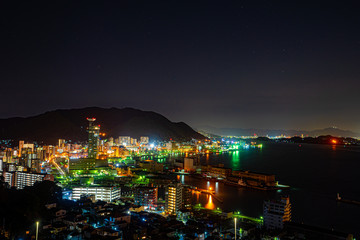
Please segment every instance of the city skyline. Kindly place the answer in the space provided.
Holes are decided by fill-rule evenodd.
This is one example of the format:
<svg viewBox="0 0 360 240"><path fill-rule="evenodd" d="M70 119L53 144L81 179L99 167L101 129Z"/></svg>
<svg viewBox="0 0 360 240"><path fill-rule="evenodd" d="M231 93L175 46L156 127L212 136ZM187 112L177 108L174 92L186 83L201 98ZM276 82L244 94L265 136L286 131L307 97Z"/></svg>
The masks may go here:
<svg viewBox="0 0 360 240"><path fill-rule="evenodd" d="M46 111L94 106L105 107L129 107L158 112L175 122L183 121L195 128L204 125L219 127L274 129L319 129L334 126L360 133L360 114L357 110L359 81L360 74L356 64L360 51L360 35L357 29L360 18L353 3L328 2L307 4L303 2L231 1L220 5L215 1L190 3L185 1L157 2L85 3L65 1L60 3L3 3L3 37L0 42L3 49L1 58L3 91L0 95L1 105L0 118L37 115Z"/></svg>

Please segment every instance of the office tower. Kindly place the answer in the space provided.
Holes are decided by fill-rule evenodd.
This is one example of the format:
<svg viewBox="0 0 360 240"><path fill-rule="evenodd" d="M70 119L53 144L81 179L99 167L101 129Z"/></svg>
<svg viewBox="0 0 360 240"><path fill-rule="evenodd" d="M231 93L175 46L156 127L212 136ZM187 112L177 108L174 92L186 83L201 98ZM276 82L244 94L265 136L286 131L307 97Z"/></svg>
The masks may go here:
<svg viewBox="0 0 360 240"><path fill-rule="evenodd" d="M266 229L282 229L284 226L284 222L292 221L291 220L291 206L290 202L289 197L281 197L281 199L279 200L273 200L265 201L264 204L263 209L264 225Z"/></svg>
<svg viewBox="0 0 360 240"><path fill-rule="evenodd" d="M150 209L155 209L157 204L158 194L158 188L156 187L136 187L134 190L134 200L135 204L142 206L144 206Z"/></svg>
<svg viewBox="0 0 360 240"><path fill-rule="evenodd" d="M87 118L88 122L89 120L88 134L89 132L88 139L88 158L91 158L96 159L97 157L99 143L99 139L100 125L96 126L97 125L94 125L95 118Z"/></svg>

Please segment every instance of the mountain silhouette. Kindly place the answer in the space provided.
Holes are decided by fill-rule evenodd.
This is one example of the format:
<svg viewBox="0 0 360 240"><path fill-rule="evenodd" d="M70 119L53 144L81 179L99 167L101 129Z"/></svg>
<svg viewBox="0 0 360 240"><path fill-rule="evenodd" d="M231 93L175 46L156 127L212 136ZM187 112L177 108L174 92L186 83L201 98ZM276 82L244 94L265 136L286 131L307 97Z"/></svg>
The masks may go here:
<svg viewBox="0 0 360 240"><path fill-rule="evenodd" d="M111 108L87 107L87 108L50 111L36 116L28 117L19 117L4 119L0 119L0 139L7 139L33 141L50 144L56 144L58 139L62 139L76 141L87 141L87 129L88 123L86 117L97 118L95 124L101 125L101 132L106 134L106 138L112 137L116 138L120 136L130 136L137 139L141 136L149 136L151 140L180 140L203 139L205 137L194 130L184 122L173 123L165 117L157 113L150 111L146 111L130 108Z"/></svg>

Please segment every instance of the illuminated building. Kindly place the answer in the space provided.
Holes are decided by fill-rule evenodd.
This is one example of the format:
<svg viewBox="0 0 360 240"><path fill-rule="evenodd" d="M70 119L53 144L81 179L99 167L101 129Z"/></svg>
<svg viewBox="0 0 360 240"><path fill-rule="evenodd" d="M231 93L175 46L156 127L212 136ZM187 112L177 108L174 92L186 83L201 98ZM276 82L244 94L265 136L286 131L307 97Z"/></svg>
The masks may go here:
<svg viewBox="0 0 360 240"><path fill-rule="evenodd" d="M11 172L17 171L16 170L16 166L13 164L9 164L8 167L8 171Z"/></svg>
<svg viewBox="0 0 360 240"><path fill-rule="evenodd" d="M83 195L90 196L95 196L95 201L100 200L102 201L111 202L119 198L120 198L121 194L120 188L115 187L95 186L90 186L88 187L74 187L72 193L72 199L77 200L79 200Z"/></svg>
<svg viewBox="0 0 360 240"><path fill-rule="evenodd" d="M157 162L152 160L145 160L147 161L143 161L139 163L139 166L147 171L152 172L162 172L163 170L163 164Z"/></svg>
<svg viewBox="0 0 360 240"><path fill-rule="evenodd" d="M109 139L108 146L111 147L114 145L114 140L111 136Z"/></svg>
<svg viewBox="0 0 360 240"><path fill-rule="evenodd" d="M24 143L24 141L19 141L19 153L18 155L20 158L22 150Z"/></svg>
<svg viewBox="0 0 360 240"><path fill-rule="evenodd" d="M137 145L137 139L133 138L131 138L130 141L130 145Z"/></svg>
<svg viewBox="0 0 360 240"><path fill-rule="evenodd" d="M158 188L156 187L138 187L134 189L134 203L138 205L147 207L151 209L155 209L156 207L158 195Z"/></svg>
<svg viewBox="0 0 360 240"><path fill-rule="evenodd" d="M192 195L191 188L188 186L182 186L182 208L186 209L191 210L192 202Z"/></svg>
<svg viewBox="0 0 360 240"><path fill-rule="evenodd" d="M94 169L96 165L96 160L91 158L82 158L78 159L69 159L69 172L71 173L74 171L83 170L87 171L88 170Z"/></svg>
<svg viewBox="0 0 360 240"><path fill-rule="evenodd" d="M193 171L195 170L194 161L194 159L192 158L184 158L184 170L188 172Z"/></svg>
<svg viewBox="0 0 360 240"><path fill-rule="evenodd" d="M65 139L58 139L58 147L62 149L65 148L65 143L66 143Z"/></svg>
<svg viewBox="0 0 360 240"><path fill-rule="evenodd" d="M34 144L28 144L30 143L24 144L23 142L22 147L20 152L22 155L24 151L26 153L30 152L34 152Z"/></svg>
<svg viewBox="0 0 360 240"><path fill-rule="evenodd" d="M250 185L258 185L260 184L268 186L276 186L275 175L263 173L259 173L247 171L234 171L233 174L234 175L241 178L244 182L245 181Z"/></svg>
<svg viewBox="0 0 360 240"><path fill-rule="evenodd" d="M140 139L140 144L146 145L149 144L149 137L145 136L141 136Z"/></svg>
<svg viewBox="0 0 360 240"><path fill-rule="evenodd" d="M272 200L266 201L264 202L263 211L264 225L266 229L282 229L284 226L284 222L288 222L291 221L291 206L290 202L289 197L281 197L281 199L279 200Z"/></svg>
<svg viewBox="0 0 360 240"><path fill-rule="evenodd" d="M171 214L176 214L182 207L183 202L182 197L183 194L182 189L183 189L182 184L178 183L174 184L172 184L168 185L167 190L167 192L165 196L166 200L165 205L165 210Z"/></svg>
<svg viewBox="0 0 360 240"><path fill-rule="evenodd" d="M4 172L3 177L4 175L4 182L8 184L10 187L14 185L14 174L16 173L12 172Z"/></svg>
<svg viewBox="0 0 360 240"><path fill-rule="evenodd" d="M100 126L97 126L93 124L96 119L94 118L87 118L88 122L89 120L88 134L89 132L88 139L88 158L96 159L97 157L99 142L99 138Z"/></svg>
<svg viewBox="0 0 360 240"><path fill-rule="evenodd" d="M207 171L209 175L211 175L215 177L218 177L225 178L231 175L232 171L232 169L230 168L226 168L218 166L210 166L210 165L206 167L202 167L205 169L201 169Z"/></svg>
<svg viewBox="0 0 360 240"><path fill-rule="evenodd" d="M39 182L44 180L48 180L52 181L54 180L52 175L35 173L20 172L16 171L17 172L5 172L4 174L5 182L9 184L10 187L14 187L18 189L22 189L26 186L33 186L35 182Z"/></svg>
<svg viewBox="0 0 360 240"><path fill-rule="evenodd" d="M120 136L118 139L119 146L120 145L127 146L131 144L131 137L129 136Z"/></svg>
<svg viewBox="0 0 360 240"><path fill-rule="evenodd" d="M32 172L36 173L40 173L41 169L40 168L40 159L36 159L38 158L29 160L29 164L28 166L31 170Z"/></svg>

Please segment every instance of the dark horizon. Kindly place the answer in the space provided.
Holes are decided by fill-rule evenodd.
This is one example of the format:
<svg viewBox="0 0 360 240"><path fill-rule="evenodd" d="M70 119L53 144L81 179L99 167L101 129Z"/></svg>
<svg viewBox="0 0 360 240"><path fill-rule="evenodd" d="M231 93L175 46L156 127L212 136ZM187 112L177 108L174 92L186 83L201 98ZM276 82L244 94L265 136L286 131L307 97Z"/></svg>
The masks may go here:
<svg viewBox="0 0 360 240"><path fill-rule="evenodd" d="M1 66L0 75L2 83L0 118L37 115L47 111L93 106L122 108L127 107L157 112L176 122L183 121L193 127L207 125L217 127L273 129L320 129L333 126L360 133L360 113L357 109L360 97L357 92L360 87L360 71L357 65L360 54L360 16L355 2L348 3L327 1L308 4L301 1L231 1L220 4L216 1L179 1L163 2L159 1L83 2L64 1L50 2L9 2L1 3Z"/></svg>
<svg viewBox="0 0 360 240"><path fill-rule="evenodd" d="M341 131L349 131L354 133L358 133L350 129L345 129L339 128L335 126L330 126L322 128L314 129L288 129L280 128L282 129L268 128L260 128L252 127L248 128L234 127L226 127L206 125L198 126L193 126L189 124L191 128L197 131L203 131L214 134L215 133L207 129L212 129L220 131L230 131L232 128L234 131L245 130L254 130L262 132L270 131L271 132L284 131L284 135L287 132L301 132L301 131L305 133L315 131L319 131L331 129L337 129ZM0 118L0 120L4 120L14 118L30 118L45 114L49 112L60 111L65 110L80 110L92 108L97 108L110 110L111 109L133 109L142 111L147 112L154 112L163 116L169 120L174 123L178 123L183 122L187 125L189 123L182 121L174 121L161 113L150 110L136 108L134 107L120 107L122 108L114 107L107 107L91 106L86 107L74 108L60 108L47 111L37 114L26 116L16 116L5 118ZM226 135L237 135L235 134L230 134L225 134ZM98 119L103 121L106 119ZM344 137L350 137L348 136L341 136ZM87 121L84 119L84 123ZM253 134L257 134L254 131ZM260 136L265 136L264 134ZM220 134L220 135L224 135L224 134ZM294 134L289 134L292 135Z"/></svg>

